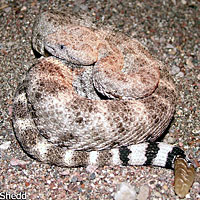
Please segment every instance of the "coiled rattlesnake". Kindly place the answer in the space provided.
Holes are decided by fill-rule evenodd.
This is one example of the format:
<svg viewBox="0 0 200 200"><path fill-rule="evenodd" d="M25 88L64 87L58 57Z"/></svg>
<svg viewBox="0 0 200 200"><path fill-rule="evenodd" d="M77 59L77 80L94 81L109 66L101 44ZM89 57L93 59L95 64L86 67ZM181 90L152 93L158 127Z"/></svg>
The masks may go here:
<svg viewBox="0 0 200 200"><path fill-rule="evenodd" d="M51 12L44 12L36 21L33 33L33 48L44 56L46 50L54 57L42 58L28 71L26 78L18 88L14 99L13 114L13 124L17 138L24 150L34 158L47 163L70 167L76 166L93 165L156 165L173 169L175 157L185 158L184 152L180 149L167 144L154 142L164 131L169 124L174 113L176 96L174 84L166 74L160 71L162 63L153 58L139 42L124 35L107 30L97 28L83 24L75 18ZM75 75L76 67L83 67L87 72L87 66L92 68L92 77L88 77L88 82L94 82L90 86L96 95L100 93L105 99L86 98L77 94L73 86ZM183 189L188 191L192 181ZM146 141L150 143L141 143Z"/></svg>

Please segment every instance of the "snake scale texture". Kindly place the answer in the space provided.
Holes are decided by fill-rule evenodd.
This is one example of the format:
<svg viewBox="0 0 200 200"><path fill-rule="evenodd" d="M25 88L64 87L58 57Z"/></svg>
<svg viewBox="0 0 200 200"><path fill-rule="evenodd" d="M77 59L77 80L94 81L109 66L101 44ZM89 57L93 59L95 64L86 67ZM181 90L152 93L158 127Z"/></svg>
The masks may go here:
<svg viewBox="0 0 200 200"><path fill-rule="evenodd" d="M155 142L162 134L168 126L174 114L176 101L176 93L174 84L167 73L161 70L164 65L152 56L140 42L121 33L114 32L110 29L96 27L92 22L72 16L68 13L64 14L53 11L47 11L37 17L33 30L32 45L34 50L44 56L47 54L52 56L39 58L37 63L30 68L23 83L17 89L13 105L13 124L16 136L23 149L34 158L42 162L67 167L74 167L92 165L102 166L107 165L152 165L170 168L174 168L174 161L185 162L186 157L182 149L160 142ZM193 180L180 189L176 189L176 193L183 196L188 193ZM81 87L78 91L75 86L78 79ZM177 181L184 178L180 175L176 175ZM84 69L77 75L77 70ZM83 78L84 72L87 76ZM83 95L79 94L81 90Z"/></svg>

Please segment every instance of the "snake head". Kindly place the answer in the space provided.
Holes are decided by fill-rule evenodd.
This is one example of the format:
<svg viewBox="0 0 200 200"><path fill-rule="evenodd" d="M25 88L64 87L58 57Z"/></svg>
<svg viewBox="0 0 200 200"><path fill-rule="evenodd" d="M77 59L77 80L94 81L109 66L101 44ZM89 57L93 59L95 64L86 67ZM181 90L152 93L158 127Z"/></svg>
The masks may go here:
<svg viewBox="0 0 200 200"><path fill-rule="evenodd" d="M50 55L52 55L59 58L67 60L68 58L66 50L67 50L65 45L63 44L57 44L53 42L48 42L46 39L45 42L45 46L44 44L45 49L45 53L46 52Z"/></svg>
<svg viewBox="0 0 200 200"><path fill-rule="evenodd" d="M97 61L98 57L98 52L94 44L93 46L93 42L88 41L87 34L89 34L88 38L89 37L93 37L93 41L96 41L95 34L87 28L79 26L75 26L67 29L65 26L65 28L61 28L59 29L55 32L47 35L44 40L44 48L51 54L61 59L63 59L74 64L87 65L91 65L95 63Z"/></svg>

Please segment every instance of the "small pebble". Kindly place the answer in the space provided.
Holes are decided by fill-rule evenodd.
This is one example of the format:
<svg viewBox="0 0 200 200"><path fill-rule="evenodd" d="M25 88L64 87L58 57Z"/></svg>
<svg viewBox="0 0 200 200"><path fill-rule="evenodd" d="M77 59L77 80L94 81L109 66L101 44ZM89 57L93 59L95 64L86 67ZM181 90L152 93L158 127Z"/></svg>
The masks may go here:
<svg viewBox="0 0 200 200"><path fill-rule="evenodd" d="M149 186L148 185L144 185L142 186L141 187L139 193L137 196L137 199L140 200L147 200L149 198L150 190Z"/></svg>
<svg viewBox="0 0 200 200"><path fill-rule="evenodd" d="M78 181L78 177L77 176L73 176L71 180L72 183L74 183Z"/></svg>
<svg viewBox="0 0 200 200"><path fill-rule="evenodd" d="M25 165L29 164L29 161L25 161L14 158L12 158L10 162L11 165L14 166L19 166L23 167Z"/></svg>
<svg viewBox="0 0 200 200"><path fill-rule="evenodd" d="M169 49L169 51L168 51L170 55L175 55L176 53L176 49Z"/></svg>
<svg viewBox="0 0 200 200"><path fill-rule="evenodd" d="M94 180L96 178L96 174L95 173L91 173L93 174L90 174L90 180Z"/></svg>
<svg viewBox="0 0 200 200"><path fill-rule="evenodd" d="M188 58L186 61L187 67L190 68L194 68L194 64L192 62L192 58Z"/></svg>
<svg viewBox="0 0 200 200"><path fill-rule="evenodd" d="M167 142L170 144L174 144L176 140L175 138L170 136L169 138L168 136Z"/></svg>
<svg viewBox="0 0 200 200"><path fill-rule="evenodd" d="M181 3L185 5L187 2L186 0L181 0Z"/></svg>
<svg viewBox="0 0 200 200"><path fill-rule="evenodd" d="M92 173L96 171L97 167L98 166L93 165L89 165L86 167L86 171L90 173Z"/></svg>
<svg viewBox="0 0 200 200"><path fill-rule="evenodd" d="M64 172L59 173L64 176L69 175L70 175L70 170L68 169L66 170L62 171Z"/></svg>
<svg viewBox="0 0 200 200"><path fill-rule="evenodd" d="M162 196L162 194L160 192L156 191L154 193L155 196L161 198Z"/></svg>
<svg viewBox="0 0 200 200"><path fill-rule="evenodd" d="M0 145L0 149L3 150L5 150L9 148L11 143L10 141L8 141L4 142L4 143Z"/></svg>
<svg viewBox="0 0 200 200"><path fill-rule="evenodd" d="M165 183L162 188L166 191L168 190L168 187Z"/></svg>
<svg viewBox="0 0 200 200"><path fill-rule="evenodd" d="M172 75L174 75L180 72L180 68L176 66L172 66L171 71Z"/></svg>
<svg viewBox="0 0 200 200"><path fill-rule="evenodd" d="M120 186L119 190L115 193L114 198L116 200L135 200L136 198L136 192L134 186L132 186L129 184L124 182L120 184Z"/></svg>
<svg viewBox="0 0 200 200"><path fill-rule="evenodd" d="M11 11L11 7L6 7L5 5L4 11L7 13L9 13Z"/></svg>
<svg viewBox="0 0 200 200"><path fill-rule="evenodd" d="M27 7L25 6L24 5L21 9L21 11L27 11Z"/></svg>
<svg viewBox="0 0 200 200"><path fill-rule="evenodd" d="M175 47L173 45L169 44L167 44L166 48L170 49L174 49Z"/></svg>
<svg viewBox="0 0 200 200"><path fill-rule="evenodd" d="M184 77L184 73L183 72L179 72L176 76L181 78Z"/></svg>

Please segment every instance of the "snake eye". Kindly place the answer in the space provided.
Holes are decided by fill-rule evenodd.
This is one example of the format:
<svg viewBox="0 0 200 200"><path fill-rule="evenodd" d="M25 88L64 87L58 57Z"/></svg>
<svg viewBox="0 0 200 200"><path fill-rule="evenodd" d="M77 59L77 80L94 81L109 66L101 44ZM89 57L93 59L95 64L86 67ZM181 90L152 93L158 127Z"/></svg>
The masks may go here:
<svg viewBox="0 0 200 200"><path fill-rule="evenodd" d="M60 49L63 50L65 46L66 45L60 45Z"/></svg>

